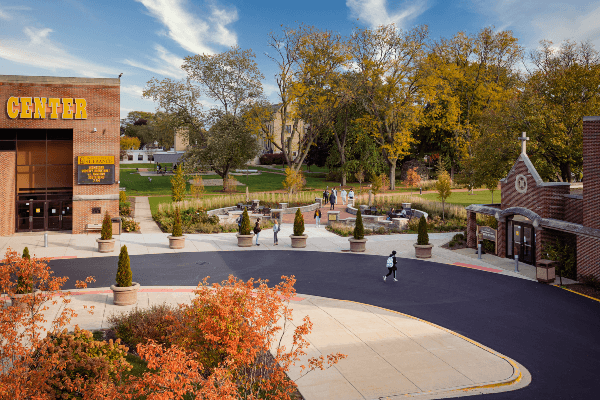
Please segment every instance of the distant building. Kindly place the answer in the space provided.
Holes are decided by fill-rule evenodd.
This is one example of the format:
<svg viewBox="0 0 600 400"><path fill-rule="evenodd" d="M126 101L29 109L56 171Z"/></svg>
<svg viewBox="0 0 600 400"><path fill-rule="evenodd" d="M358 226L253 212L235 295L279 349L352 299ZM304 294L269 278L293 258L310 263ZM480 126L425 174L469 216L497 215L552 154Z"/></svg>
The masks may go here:
<svg viewBox="0 0 600 400"><path fill-rule="evenodd" d="M267 124L267 129L272 136L272 140L266 139L262 136L259 140L259 143L262 154L269 153L281 153L281 150L276 148L275 144L281 146L281 139L282 117L280 111L281 107L281 103L272 105L274 116L273 120ZM294 158L298 153L298 141L300 136L299 133L303 134L306 132L307 126L301 119L296 128L296 133L293 141L286 143L286 147L291 145L291 151ZM287 142L291 137L294 128L293 125L293 121L288 120L284 129L284 141Z"/></svg>

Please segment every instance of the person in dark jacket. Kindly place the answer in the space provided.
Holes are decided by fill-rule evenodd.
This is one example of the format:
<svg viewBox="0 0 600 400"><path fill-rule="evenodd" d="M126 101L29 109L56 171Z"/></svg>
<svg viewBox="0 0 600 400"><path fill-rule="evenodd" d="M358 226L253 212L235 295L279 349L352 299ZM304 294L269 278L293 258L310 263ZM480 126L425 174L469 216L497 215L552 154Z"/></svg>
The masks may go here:
<svg viewBox="0 0 600 400"><path fill-rule="evenodd" d="M387 275L383 276L383 280L386 281L386 278L391 275L392 275L393 272L393 277L394 281L397 281L396 276L396 272L397 268L396 266L397 262L396 257L396 252L395 250L390 254L389 258L392 258L392 265L390 268L388 265L388 271L389 271Z"/></svg>
<svg viewBox="0 0 600 400"><path fill-rule="evenodd" d="M261 245L258 243L259 233L260 233L262 229L260 227L260 218L257 218L257 220L254 228L253 231L255 233L256 237L256 245L259 246Z"/></svg>
<svg viewBox="0 0 600 400"><path fill-rule="evenodd" d="M330 209L333 210L335 209L336 197L335 193L332 191L329 198L330 202Z"/></svg>

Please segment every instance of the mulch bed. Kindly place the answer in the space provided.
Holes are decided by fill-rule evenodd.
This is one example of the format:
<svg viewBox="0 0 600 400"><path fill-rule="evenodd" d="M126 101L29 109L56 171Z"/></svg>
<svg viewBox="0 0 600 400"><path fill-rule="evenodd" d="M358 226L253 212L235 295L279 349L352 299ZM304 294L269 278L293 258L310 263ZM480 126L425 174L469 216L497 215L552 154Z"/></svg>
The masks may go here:
<svg viewBox="0 0 600 400"><path fill-rule="evenodd" d="M600 300L600 290L593 287L578 283L576 284L568 284L562 285L565 287L570 290L589 296L594 298Z"/></svg>

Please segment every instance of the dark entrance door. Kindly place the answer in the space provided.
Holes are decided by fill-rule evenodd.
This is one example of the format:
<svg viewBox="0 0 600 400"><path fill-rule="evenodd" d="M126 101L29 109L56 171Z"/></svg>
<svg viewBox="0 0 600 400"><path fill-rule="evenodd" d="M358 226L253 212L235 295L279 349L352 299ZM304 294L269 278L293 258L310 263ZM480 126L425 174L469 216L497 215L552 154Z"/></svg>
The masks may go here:
<svg viewBox="0 0 600 400"><path fill-rule="evenodd" d="M72 230L72 201L48 201L48 231L57 230Z"/></svg>
<svg viewBox="0 0 600 400"><path fill-rule="evenodd" d="M528 264L535 265L535 231L532 225L523 221L513 220L509 222L507 233L508 237L507 244L507 256L514 259L517 254L520 261Z"/></svg>
<svg viewBox="0 0 600 400"><path fill-rule="evenodd" d="M17 231L42 231L46 229L46 220L47 216L46 201L41 201L29 200L31 201L19 202L17 204Z"/></svg>

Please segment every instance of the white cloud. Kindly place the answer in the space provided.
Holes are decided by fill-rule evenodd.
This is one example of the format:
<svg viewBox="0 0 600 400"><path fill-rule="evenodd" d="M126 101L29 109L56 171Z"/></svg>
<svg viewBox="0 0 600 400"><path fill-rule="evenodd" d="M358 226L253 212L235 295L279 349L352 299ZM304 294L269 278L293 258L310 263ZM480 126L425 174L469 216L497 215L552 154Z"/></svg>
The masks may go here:
<svg viewBox="0 0 600 400"><path fill-rule="evenodd" d="M142 98L144 88L140 86L136 85L124 85L126 86L121 85L120 89L121 93L125 93L134 97L138 98Z"/></svg>
<svg viewBox="0 0 600 400"><path fill-rule="evenodd" d="M209 2L210 15L204 20L193 14L187 5L187 0L136 0L145 6L152 16L161 22L167 30L166 35L177 43L183 48L195 54L211 54L215 52L207 43L212 43L229 47L237 44L237 35L226 27L238 19L237 9L233 8L229 10L219 7L213 2Z"/></svg>
<svg viewBox="0 0 600 400"><path fill-rule="evenodd" d="M184 61L183 59L171 53L161 45L155 45L155 49L157 53L157 58L150 58L152 65L127 59L123 61L124 63L134 67L144 69L160 75L178 79L185 77L185 72L180 68Z"/></svg>
<svg viewBox="0 0 600 400"><path fill-rule="evenodd" d="M405 29L411 20L413 20L427 10L427 1L423 0L406 4L402 8L398 9L393 12L388 12L387 0L346 0L346 5L351 9L351 16L360 20L373 27L394 23L398 29Z"/></svg>
<svg viewBox="0 0 600 400"><path fill-rule="evenodd" d="M526 1L504 0L472 0L476 10L480 13L489 17L489 22L506 29L513 30L522 44L530 48L536 47L540 40L546 39L558 44L566 40L583 41L591 41L595 46L600 51L600 3L587 0L572 0L568 2L561 0L534 0Z"/></svg>
<svg viewBox="0 0 600 400"><path fill-rule="evenodd" d="M0 8L0 20L9 20L13 19L13 15L12 15L11 11L27 11L31 10L31 8L26 6L7 6L9 7L4 7Z"/></svg>
<svg viewBox="0 0 600 400"><path fill-rule="evenodd" d="M87 77L105 77L112 76L117 77L118 73L116 70L92 63L71 54L60 45L50 39L50 35L53 30L48 28L38 29L26 26L23 30L25 38L19 39L7 39L0 41L0 58L19 63L52 70L64 70L73 71L82 76Z"/></svg>

